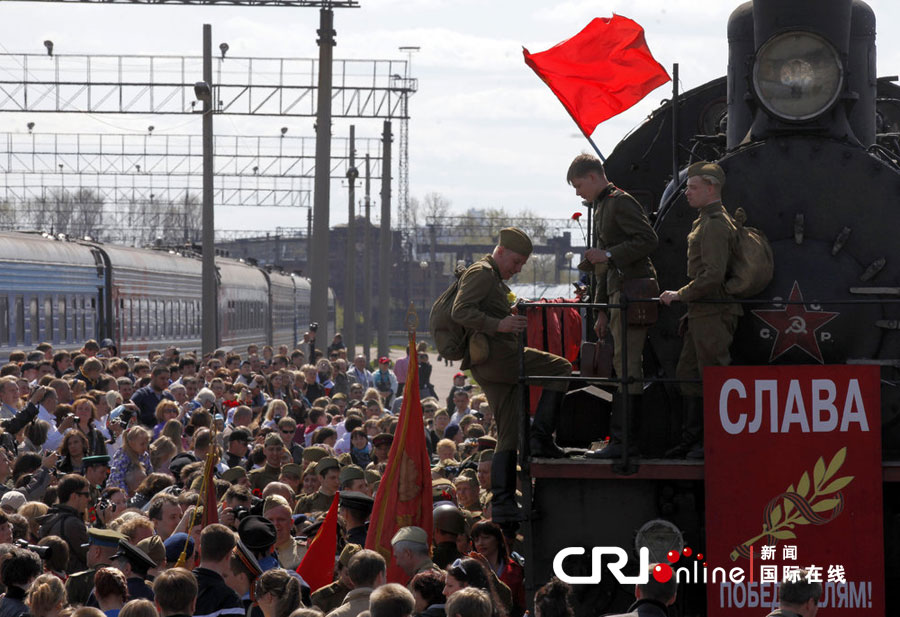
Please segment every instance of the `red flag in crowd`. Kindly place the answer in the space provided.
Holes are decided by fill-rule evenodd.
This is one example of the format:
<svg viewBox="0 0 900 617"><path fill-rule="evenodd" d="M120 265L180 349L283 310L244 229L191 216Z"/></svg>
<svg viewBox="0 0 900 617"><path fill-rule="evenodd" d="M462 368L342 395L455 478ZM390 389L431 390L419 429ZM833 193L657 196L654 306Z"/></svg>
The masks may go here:
<svg viewBox="0 0 900 617"><path fill-rule="evenodd" d="M590 137L598 124L626 110L638 102L654 89L671 80L666 71L653 57L645 41L643 28L631 19L614 14L612 18L595 18L577 35L545 51L533 54L523 48L524 60L551 89L586 136Z"/></svg>
<svg viewBox="0 0 900 617"><path fill-rule="evenodd" d="M410 344L409 355L411 359L405 384L399 422L390 451L386 468L378 489L370 522L366 543L366 548L376 551L383 556L388 564L387 581L405 584L409 578L394 561L390 540L399 528L407 526L418 526L426 531L430 546L432 535L432 494L430 461L425 440L423 413L420 399L416 348L414 339Z"/></svg>
<svg viewBox="0 0 900 617"><path fill-rule="evenodd" d="M339 492L337 492L327 513L324 521L304 556L296 571L310 587L310 591L314 592L332 582L337 546L337 524L339 501Z"/></svg>
<svg viewBox="0 0 900 617"><path fill-rule="evenodd" d="M215 482L216 459L215 448L211 447L205 464L203 485L205 493L202 497L203 511L201 522L201 528L205 529L208 525L218 523L218 503Z"/></svg>

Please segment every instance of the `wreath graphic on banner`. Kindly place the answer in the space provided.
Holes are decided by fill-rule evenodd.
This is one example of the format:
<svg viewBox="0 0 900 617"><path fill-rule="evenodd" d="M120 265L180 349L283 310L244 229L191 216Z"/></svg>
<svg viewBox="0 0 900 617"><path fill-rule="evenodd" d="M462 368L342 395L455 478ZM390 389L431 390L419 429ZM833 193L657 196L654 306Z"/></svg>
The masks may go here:
<svg viewBox="0 0 900 617"><path fill-rule="evenodd" d="M749 559L751 555L751 547L762 539L765 545L776 545L779 540L787 540L797 538L793 530L798 525L825 525L840 515L844 508L844 498L841 491L853 481L855 476L845 476L833 479L845 461L847 453L846 445L837 452L826 467L824 460L821 456L814 466L811 477L809 472L804 471L795 488L793 484L784 492L771 499L764 510L762 529L762 533L735 547L729 556L733 562L741 558Z"/></svg>

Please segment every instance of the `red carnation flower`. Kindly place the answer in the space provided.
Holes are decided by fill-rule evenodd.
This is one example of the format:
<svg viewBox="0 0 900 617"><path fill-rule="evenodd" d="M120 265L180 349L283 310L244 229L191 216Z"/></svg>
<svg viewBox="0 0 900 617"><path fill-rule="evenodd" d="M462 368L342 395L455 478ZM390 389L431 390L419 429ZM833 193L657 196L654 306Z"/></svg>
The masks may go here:
<svg viewBox="0 0 900 617"><path fill-rule="evenodd" d="M258 489L253 489L252 494L257 497L261 497L262 496L262 492L261 489L257 488Z"/></svg>
<svg viewBox="0 0 900 617"><path fill-rule="evenodd" d="M571 219L577 221L581 218L582 214L581 212L575 212L571 217Z"/></svg>

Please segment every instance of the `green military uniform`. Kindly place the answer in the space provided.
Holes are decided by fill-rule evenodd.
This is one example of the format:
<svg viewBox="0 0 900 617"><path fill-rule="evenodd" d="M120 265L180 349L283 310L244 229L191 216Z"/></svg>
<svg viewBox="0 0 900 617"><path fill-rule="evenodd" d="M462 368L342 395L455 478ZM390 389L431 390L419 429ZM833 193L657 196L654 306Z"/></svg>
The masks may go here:
<svg viewBox="0 0 900 617"><path fill-rule="evenodd" d="M702 378L702 369L707 366L727 366L731 361L729 349L738 320L743 313L740 304L702 304L694 301L713 299L730 299L724 288L729 257L736 240L736 227L720 201L701 207L687 239L687 272L690 282L677 291L681 300L688 303L687 319L688 325L676 371L677 379L693 379ZM702 397L702 384L685 383L680 386L684 396Z"/></svg>
<svg viewBox="0 0 900 617"><path fill-rule="evenodd" d="M310 495L302 495L298 500L294 510L294 514L305 514L313 512L327 511L331 506L334 496L328 496L320 491Z"/></svg>
<svg viewBox="0 0 900 617"><path fill-rule="evenodd" d="M471 339L477 334L482 346L486 341L487 349L486 359L474 366L471 354L473 347L471 342L460 366L463 370L471 368L473 376L484 392L492 409L498 429L497 451L516 451L518 439L518 410L520 403L518 384L519 370L519 353L518 334L497 332L499 322L511 314L510 290L502 279L500 271L492 256L486 255L467 269L460 279L458 291L452 311L453 320L465 327ZM526 347L524 357L525 373L531 375L566 376L571 373L571 364L563 357ZM567 391L567 383L562 381L533 384L542 385L547 389L562 392Z"/></svg>
<svg viewBox="0 0 900 617"><path fill-rule="evenodd" d="M272 466L267 463L263 468L256 469L250 472L249 477L251 488L251 490L264 489L267 484L278 481L280 474L280 467L276 467Z"/></svg>
<svg viewBox="0 0 900 617"><path fill-rule="evenodd" d="M607 251L609 261L594 264L595 279L594 302L616 304L620 302L624 279L656 278L656 273L649 256L657 247L658 239L648 220L643 208L633 197L610 183L600 194L594 202L594 231L596 248ZM649 326L629 326L627 328L627 372L630 377L642 378L642 354ZM618 376L622 377L622 309L609 309L609 331L614 341L614 365ZM628 388L629 394L641 394L643 383L633 383Z"/></svg>
<svg viewBox="0 0 900 617"><path fill-rule="evenodd" d="M341 605L347 594L351 589L345 585L342 580L338 579L332 583L322 588L311 594L311 601L314 607L321 609L326 615Z"/></svg>

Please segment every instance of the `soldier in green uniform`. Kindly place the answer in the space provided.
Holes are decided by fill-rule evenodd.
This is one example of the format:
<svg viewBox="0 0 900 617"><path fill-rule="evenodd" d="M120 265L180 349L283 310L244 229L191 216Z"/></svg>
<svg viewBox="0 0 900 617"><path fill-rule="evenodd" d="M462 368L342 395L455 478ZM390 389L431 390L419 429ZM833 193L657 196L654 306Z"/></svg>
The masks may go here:
<svg viewBox="0 0 900 617"><path fill-rule="evenodd" d="M312 512L327 511L330 507L339 486L340 469L337 459L330 457L323 457L316 465L316 471L321 478L321 486L315 494L301 496L294 509L294 514L304 514Z"/></svg>
<svg viewBox="0 0 900 617"><path fill-rule="evenodd" d="M512 304L514 298L504 282L519 272L533 250L531 239L519 228L506 228L500 231L499 243L492 252L469 267L460 278L458 291L451 313L453 320L465 328L469 339L468 348L461 364L462 369L471 368L473 376L483 390L494 413L498 431L498 442L492 465L493 514L495 522L513 524L521 518L515 498L519 408L521 404L519 384L519 334L527 328L527 318L513 313ZM566 455L553 441L554 426L568 383L563 380L534 384L545 386L532 423L530 446L532 455L538 457L561 457ZM524 354L525 375L568 376L571 372L571 364L562 357L526 347Z"/></svg>
<svg viewBox="0 0 900 617"><path fill-rule="evenodd" d="M105 455L99 455L83 457L84 475L90 484L91 504L97 504L102 490L110 471L109 466L110 456ZM96 522L98 526L102 526L99 516Z"/></svg>
<svg viewBox="0 0 900 617"><path fill-rule="evenodd" d="M701 379L704 366L728 366L731 361L729 350L739 318L743 313L740 303L703 304L697 300L731 300L724 287L729 258L737 239L737 229L721 202L721 194L725 179L724 170L717 164L702 161L689 166L685 196L690 206L698 210L698 215L687 238L687 274L690 281L678 291L668 290L659 295L661 302L666 305L679 301L687 302L687 325L676 373L678 379ZM703 458L702 424L702 385L697 383L681 383L681 389L684 399L682 441L665 454L669 457Z"/></svg>
<svg viewBox="0 0 900 617"><path fill-rule="evenodd" d="M615 304L621 302L624 281L643 278L656 278L656 273L649 256L657 247L658 237L650 225L643 208L632 196L618 188L607 179L604 168L599 159L583 153L573 160L567 173L567 180L575 189L578 196L591 204L594 214L594 246L586 250L584 263L595 275L593 302ZM614 345L613 361L617 375L623 377L622 350L626 348L628 377L642 378L642 354L649 326L627 325L624 345L621 331L623 312L620 308L598 311L594 329L601 341L611 334ZM621 395L615 397L610 429L610 441L606 448L587 454L591 458L614 458L622 455L622 434L627 424L628 434L635 438L635 425L641 410L642 383L632 383L627 386L630 414L624 418L625 406ZM636 442L631 440L631 454L637 454Z"/></svg>
<svg viewBox="0 0 900 617"><path fill-rule="evenodd" d="M358 551L363 550L361 545L350 543L345 545L340 555L337 567L337 579L332 583L311 594L311 604L327 614L342 604L345 597L354 586L349 578L347 566L350 560Z"/></svg>
<svg viewBox="0 0 900 617"><path fill-rule="evenodd" d="M432 560L437 567L444 569L463 555L458 546L460 537L468 535L468 527L465 515L460 510L457 506L451 503L442 503L433 509L433 537L434 545L432 553Z"/></svg>
<svg viewBox="0 0 900 617"><path fill-rule="evenodd" d="M94 586L94 575L99 568L110 566L113 555L117 552L120 540L127 539L124 535L115 531L106 529L88 528L89 541L86 559L89 569L70 575L66 581L66 592L69 605L84 605L87 601Z"/></svg>
<svg viewBox="0 0 900 617"><path fill-rule="evenodd" d="M350 543L365 545L368 529L368 519L374 506L374 498L360 492L347 490L340 493L340 498L338 514L344 523L346 540Z"/></svg>
<svg viewBox="0 0 900 617"><path fill-rule="evenodd" d="M426 530L416 526L406 526L400 528L391 539L392 550L397 565L403 570L409 581L417 574L430 569L439 570L431 560Z"/></svg>
<svg viewBox="0 0 900 617"><path fill-rule="evenodd" d="M271 482L278 481L281 470L283 453L285 449L284 443L279 434L274 432L268 434L265 439L264 448L266 462L265 467L251 471L249 475L251 490L262 489Z"/></svg>

